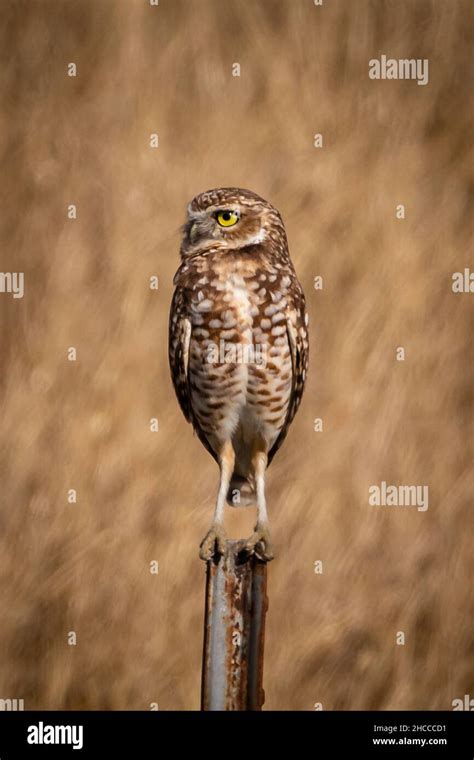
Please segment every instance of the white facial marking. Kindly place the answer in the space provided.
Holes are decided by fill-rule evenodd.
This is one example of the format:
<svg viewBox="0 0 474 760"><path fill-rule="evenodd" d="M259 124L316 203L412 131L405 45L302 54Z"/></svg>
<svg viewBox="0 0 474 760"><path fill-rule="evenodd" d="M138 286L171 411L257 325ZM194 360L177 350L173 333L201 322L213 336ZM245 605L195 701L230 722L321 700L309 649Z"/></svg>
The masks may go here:
<svg viewBox="0 0 474 760"><path fill-rule="evenodd" d="M258 233L257 233L249 238L246 239L245 244L246 245L256 245L261 243L265 241L266 239L266 234L265 229L261 228Z"/></svg>

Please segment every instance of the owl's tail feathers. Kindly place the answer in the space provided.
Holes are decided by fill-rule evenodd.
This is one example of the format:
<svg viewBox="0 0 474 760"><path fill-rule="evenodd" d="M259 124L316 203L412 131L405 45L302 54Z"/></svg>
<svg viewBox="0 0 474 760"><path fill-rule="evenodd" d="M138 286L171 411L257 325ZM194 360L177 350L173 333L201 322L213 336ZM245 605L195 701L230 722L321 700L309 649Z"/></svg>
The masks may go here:
<svg viewBox="0 0 474 760"><path fill-rule="evenodd" d="M245 477L234 472L232 476L227 495L227 503L231 506L236 508L239 507L254 506L256 502L255 484L252 477Z"/></svg>

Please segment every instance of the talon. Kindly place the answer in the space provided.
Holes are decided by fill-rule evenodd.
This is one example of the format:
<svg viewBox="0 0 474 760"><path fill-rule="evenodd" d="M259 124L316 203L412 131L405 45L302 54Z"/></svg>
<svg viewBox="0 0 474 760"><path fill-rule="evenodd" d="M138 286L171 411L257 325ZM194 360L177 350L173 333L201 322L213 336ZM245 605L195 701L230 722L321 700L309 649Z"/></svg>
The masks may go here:
<svg viewBox="0 0 474 760"><path fill-rule="evenodd" d="M257 525L253 534L247 541L244 548L250 554L255 554L261 561L271 561L274 557L274 553L268 528Z"/></svg>
<svg viewBox="0 0 474 760"><path fill-rule="evenodd" d="M223 555L225 550L226 534L222 526L218 525L213 525L205 536L200 545L200 550L199 555L202 560L207 561L217 554Z"/></svg>

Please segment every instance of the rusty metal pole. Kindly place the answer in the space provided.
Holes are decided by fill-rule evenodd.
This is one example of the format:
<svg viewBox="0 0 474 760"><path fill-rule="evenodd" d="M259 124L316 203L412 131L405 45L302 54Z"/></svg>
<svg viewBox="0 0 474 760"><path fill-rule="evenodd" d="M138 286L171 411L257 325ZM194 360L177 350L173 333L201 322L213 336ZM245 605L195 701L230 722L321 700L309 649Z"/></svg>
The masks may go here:
<svg viewBox="0 0 474 760"><path fill-rule="evenodd" d="M227 711L260 710L265 699L262 685L265 623L265 617L268 604L266 593L267 565L254 556L249 557L243 553L244 541L227 541L224 555L216 562L211 560L207 564L204 643L202 678L201 709L205 711Z"/></svg>

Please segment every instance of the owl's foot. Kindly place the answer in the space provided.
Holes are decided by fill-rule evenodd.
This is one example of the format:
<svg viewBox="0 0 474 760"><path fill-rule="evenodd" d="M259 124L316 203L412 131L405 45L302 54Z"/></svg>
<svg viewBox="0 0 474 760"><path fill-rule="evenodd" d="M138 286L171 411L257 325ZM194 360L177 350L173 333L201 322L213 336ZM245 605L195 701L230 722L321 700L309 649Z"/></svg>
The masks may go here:
<svg viewBox="0 0 474 760"><path fill-rule="evenodd" d="M222 525L214 522L213 524L201 543L199 555L202 560L207 561L216 555L222 555L225 551L226 533Z"/></svg>
<svg viewBox="0 0 474 760"><path fill-rule="evenodd" d="M255 554L261 561L270 561L274 558L274 554L268 527L257 524L251 537L246 541L244 549L250 554Z"/></svg>

